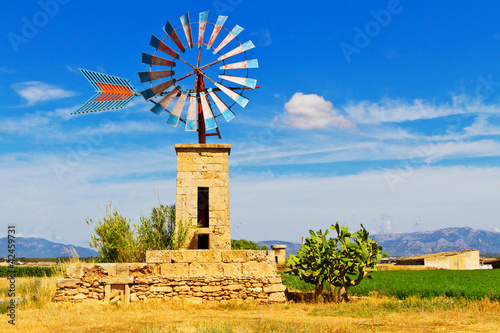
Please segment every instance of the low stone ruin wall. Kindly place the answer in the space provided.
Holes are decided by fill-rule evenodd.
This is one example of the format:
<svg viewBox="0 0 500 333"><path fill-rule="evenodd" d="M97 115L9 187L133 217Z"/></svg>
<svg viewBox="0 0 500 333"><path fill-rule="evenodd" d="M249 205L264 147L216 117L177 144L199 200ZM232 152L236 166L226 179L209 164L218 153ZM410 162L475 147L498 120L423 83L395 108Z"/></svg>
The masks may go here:
<svg viewBox="0 0 500 333"><path fill-rule="evenodd" d="M66 264L66 277L57 281L57 289L54 300L58 301L81 302L85 300L118 303L165 299L184 299L199 304L210 301L225 301L237 299L246 300L255 300L262 303L286 302L285 289L280 276L276 272L276 267L274 251L195 250L166 251L148 251L146 263L92 264Z"/></svg>

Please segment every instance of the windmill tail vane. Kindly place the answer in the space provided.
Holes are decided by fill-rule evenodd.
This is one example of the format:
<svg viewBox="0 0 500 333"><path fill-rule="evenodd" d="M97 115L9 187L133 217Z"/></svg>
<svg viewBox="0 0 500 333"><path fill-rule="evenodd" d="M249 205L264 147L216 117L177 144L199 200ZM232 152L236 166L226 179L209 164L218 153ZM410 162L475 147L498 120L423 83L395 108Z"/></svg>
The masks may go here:
<svg viewBox="0 0 500 333"><path fill-rule="evenodd" d="M237 24L230 30L223 27L228 17L219 15L215 24L208 21L208 11L199 13L199 22L192 23L188 13L180 17L181 27L175 28L169 20L162 28L166 35L161 39L152 34L149 44L155 49L153 54L142 53L142 63L150 66L148 71L138 72L141 83L149 83L150 87L139 93L129 80L120 77L83 69L79 69L95 90L95 94L71 114L77 114L112 110L124 108L137 96L142 96L145 100L153 103L152 112L159 117L164 111L169 115L165 123L176 128L179 121L185 124L185 131L198 131L199 143L205 143L205 137L216 135L221 138L216 119L220 115L227 123L234 118L236 114L230 109L237 104L244 109L249 101L243 94L246 90L260 88L255 79L249 78L249 69L259 68L257 59L248 59L246 52L255 47L251 41L241 43L238 37L244 29ZM189 90L180 86L180 81L193 76L195 83ZM203 45L214 59L201 66ZM172 70L180 63L189 70L176 78L176 71ZM188 50L196 49L197 61L193 62L185 57ZM210 78L208 70L213 67L219 69L221 73ZM230 75L234 70L247 73L243 77ZM181 117L185 105L189 105L186 118ZM227 63L228 59L236 56L241 59ZM205 32L209 33L209 26L213 26L211 34L205 36ZM237 87L228 87L227 83L237 84ZM206 133L207 130L215 130L215 133ZM193 36L193 32L197 32L199 36ZM215 43L219 34L219 44ZM224 31L228 33L222 37ZM183 36L187 44L182 41ZM164 81L158 84L158 80ZM226 51L222 51L226 46Z"/></svg>
<svg viewBox="0 0 500 333"><path fill-rule="evenodd" d="M80 69L80 70L94 88L95 90L95 94L81 106L71 114L79 114L83 113L104 111L125 108L135 97L141 95L138 92L129 80L119 77L88 70Z"/></svg>

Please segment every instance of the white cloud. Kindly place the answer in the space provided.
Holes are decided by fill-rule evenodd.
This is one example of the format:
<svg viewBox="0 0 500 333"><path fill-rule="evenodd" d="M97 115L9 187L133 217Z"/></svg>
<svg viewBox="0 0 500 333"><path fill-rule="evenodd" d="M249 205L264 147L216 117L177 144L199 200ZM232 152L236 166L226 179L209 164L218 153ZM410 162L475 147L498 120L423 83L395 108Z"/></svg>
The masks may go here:
<svg viewBox="0 0 500 333"><path fill-rule="evenodd" d="M33 236L43 237L56 242L55 236L63 237L63 243L72 243L78 245L86 245L91 230L84 221L88 218L99 219L102 215L102 209L109 201L128 217L135 218L140 214L148 214L155 203L154 189L163 203L172 204L175 200L175 152L173 148L162 150L141 149L137 150L111 151L97 147L91 151L81 151L76 147L69 147L67 152L58 153L51 157L40 153L34 154L18 154L16 160L0 160L0 181L2 188L0 195L0 210L5 213L5 219L18 225L18 232L28 233ZM56 162L65 167L64 172L58 175L54 167Z"/></svg>
<svg viewBox="0 0 500 333"><path fill-rule="evenodd" d="M251 240L279 239L296 241L310 230L324 229L337 221L357 229L362 222L370 231L412 231L417 220L434 229L453 226L469 226L491 230L500 219L500 210L491 208L500 206L500 198L496 192L500 185L500 168L426 167L403 171L399 170L370 171L352 175L316 177L290 173L285 176L275 176L272 172L250 175L231 175L231 222L236 235ZM102 215L103 206L109 201L130 218L149 212L154 203L153 188L160 194L161 201L169 204L175 201L175 184L176 156L173 148L157 149L136 148L117 151L97 146L92 151L81 153L76 145L52 157L41 154L17 154L15 159L0 159L0 209L5 219L19 225L18 231L54 240L55 235L62 237L64 242L84 246L92 229L84 223L87 218L99 219ZM386 177L387 173L396 173L400 178L392 189ZM68 168L59 178L54 169L55 160ZM381 220L382 213L391 217ZM230 163L236 157L231 154Z"/></svg>
<svg viewBox="0 0 500 333"><path fill-rule="evenodd" d="M78 68L72 66L66 65L65 68L69 71L76 74L80 74L80 70L79 72Z"/></svg>
<svg viewBox="0 0 500 333"><path fill-rule="evenodd" d="M483 116L478 116L474 121L474 123L469 126L464 128L468 136L476 136L483 135L481 136L490 135L500 135L500 126L493 125L489 122L487 117Z"/></svg>
<svg viewBox="0 0 500 333"><path fill-rule="evenodd" d="M358 123L375 124L387 122L401 122L418 120L423 119L432 119L447 116L461 114L471 114L494 113L500 112L500 108L495 105L486 105L479 101L469 100L471 99L463 95L453 96L452 103L447 104L435 105L420 99L410 101L387 99L377 102L363 101L347 105L344 108L349 117Z"/></svg>
<svg viewBox="0 0 500 333"><path fill-rule="evenodd" d="M72 108L59 108L52 111L44 112L40 111L20 116L1 119L0 126L0 133L13 134L29 134L27 133L35 134L34 130L45 132L47 127L52 128L56 121L62 119L66 120L69 119Z"/></svg>
<svg viewBox="0 0 500 333"><path fill-rule="evenodd" d="M285 107L290 125L297 128L304 129L324 129L330 126L338 128L353 128L354 124L343 116L336 110L331 102L326 100L322 97L315 94L304 94L299 92L294 94L290 100L285 105Z"/></svg>
<svg viewBox="0 0 500 333"><path fill-rule="evenodd" d="M380 224L378 226L378 231L381 233L391 233L393 228L391 220L393 219L393 217L385 213L384 212L381 216L380 220L381 220Z"/></svg>
<svg viewBox="0 0 500 333"><path fill-rule="evenodd" d="M240 236L247 239L261 240L268 239L298 240L312 230L324 229L337 221L355 230L362 224L370 231L412 232L417 220L432 230L448 227L465 226L489 230L500 220L500 211L494 207L500 206L500 197L495 194L500 183L500 168L434 167L417 168L399 183L393 192L385 179L385 171L372 171L354 175L342 176L312 177L297 175L288 175L279 177L271 175L258 175L250 177L231 178L231 220ZM381 220L381 216L387 217Z"/></svg>
<svg viewBox="0 0 500 333"><path fill-rule="evenodd" d="M37 81L31 81L27 82L23 82L14 84L11 86L16 92L16 93L27 101L27 106L32 106L41 102L52 100L65 98L70 97L76 94L74 92L65 90L49 84Z"/></svg>
<svg viewBox="0 0 500 333"><path fill-rule="evenodd" d="M271 34L269 29L261 28L260 28L255 31L250 32L250 36L252 36L254 44L258 47L267 47L271 45L272 45L272 39Z"/></svg>

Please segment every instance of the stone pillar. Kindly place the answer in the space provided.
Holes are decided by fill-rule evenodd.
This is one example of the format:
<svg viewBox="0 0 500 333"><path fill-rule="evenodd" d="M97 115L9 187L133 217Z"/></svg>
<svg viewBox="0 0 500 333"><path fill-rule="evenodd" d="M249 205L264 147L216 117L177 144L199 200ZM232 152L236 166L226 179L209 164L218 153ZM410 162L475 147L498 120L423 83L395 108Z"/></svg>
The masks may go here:
<svg viewBox="0 0 500 333"><path fill-rule="evenodd" d="M282 266L285 264L286 258L286 245L271 245L272 251L273 249L275 253L276 263L278 266Z"/></svg>
<svg viewBox="0 0 500 333"><path fill-rule="evenodd" d="M229 187L228 158L231 146L227 144L177 144L175 147L177 155L176 215L176 222L191 223L194 228L198 222L198 198L199 188L208 188L209 203L208 214L208 227L198 229L189 236L190 240L182 249L199 249L198 241L201 235L208 235L209 249L220 249L231 250L229 198Z"/></svg>

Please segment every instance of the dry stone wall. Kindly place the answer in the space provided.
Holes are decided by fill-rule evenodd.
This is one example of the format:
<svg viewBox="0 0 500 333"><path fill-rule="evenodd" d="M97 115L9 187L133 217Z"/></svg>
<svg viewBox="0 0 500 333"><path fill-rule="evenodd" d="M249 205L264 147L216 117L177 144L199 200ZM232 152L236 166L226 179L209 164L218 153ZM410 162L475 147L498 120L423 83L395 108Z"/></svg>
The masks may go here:
<svg viewBox="0 0 500 333"><path fill-rule="evenodd" d="M54 300L58 301L81 302L86 300L117 303L118 302L133 302L164 299L184 299L199 304L210 301L253 300L263 303L286 302L285 289L280 276L276 274L275 256L273 251L194 250L166 251L148 251L146 263L66 264L66 278L57 280L57 289Z"/></svg>

